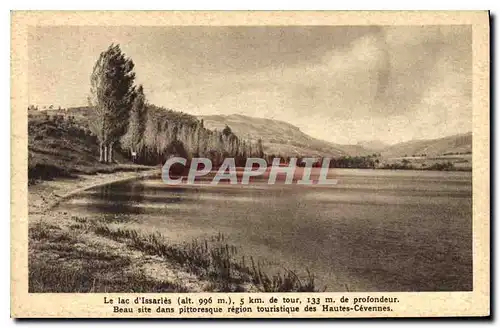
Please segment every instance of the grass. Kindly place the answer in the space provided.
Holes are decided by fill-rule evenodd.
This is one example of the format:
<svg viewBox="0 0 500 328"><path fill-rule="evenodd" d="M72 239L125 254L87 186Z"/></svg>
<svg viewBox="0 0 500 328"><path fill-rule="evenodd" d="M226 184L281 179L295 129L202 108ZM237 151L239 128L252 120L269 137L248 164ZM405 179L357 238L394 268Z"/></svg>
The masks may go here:
<svg viewBox="0 0 500 328"><path fill-rule="evenodd" d="M58 227L41 222L37 222L29 228L30 244L29 267L29 293L43 292L72 293L124 292L180 292L185 291L184 287L174 283L148 278L144 273L131 270L131 262L130 258L88 245L83 246L77 235L64 231ZM76 244L80 244L78 248Z"/></svg>
<svg viewBox="0 0 500 328"><path fill-rule="evenodd" d="M29 237L30 239L39 240L49 239L49 240L55 236L55 235L52 230L60 230L60 228L54 225L52 225L45 223L40 222L36 222L33 226L30 226L29 231Z"/></svg>
<svg viewBox="0 0 500 328"><path fill-rule="evenodd" d="M300 278L294 271L286 270L281 273L267 274L259 262L252 257L246 260L244 256L238 256L238 249L227 242L224 234L219 234L208 240L196 240L180 244L170 244L160 233L143 234L133 229L127 229L114 226L115 222L108 223L105 218L91 219L73 216L67 230L41 221L30 224L29 287L29 292L187 292L187 287L181 282L163 281L157 277L146 276L136 264L136 260L132 259L122 252L113 250L90 242L81 236L90 234L116 242L132 250L141 252L145 256L152 256L161 264L177 268L207 282L207 291L241 292L246 291L279 292L309 292L316 291L314 276L307 270L307 276Z"/></svg>
<svg viewBox="0 0 500 328"><path fill-rule="evenodd" d="M65 267L57 266L41 261L30 262L29 273L29 292L34 293L41 292L45 293L49 292L54 293L99 293L118 292L129 293L164 292L180 292L185 291L182 286L162 281L153 280L143 274L117 272L110 276L109 272L116 271L116 265L121 264L116 262L110 262L96 266L94 262L89 262L77 267ZM106 275L102 275L104 271L108 271Z"/></svg>
<svg viewBox="0 0 500 328"><path fill-rule="evenodd" d="M220 234L211 240L198 241L194 240L190 243L172 245L166 242L164 237L158 233L143 235L132 229L124 229L118 228L114 229L100 223L95 229L96 234L117 240L127 242L130 246L147 254L159 256L168 261L175 262L194 274L211 280L219 285L222 291L244 291L244 284L251 283L264 292L311 292L316 291L313 275L308 271L306 279L301 279L296 273L290 270L285 270L285 273L268 274L263 271L260 264L251 257L248 265L243 256L239 261L237 248L227 243L223 234Z"/></svg>

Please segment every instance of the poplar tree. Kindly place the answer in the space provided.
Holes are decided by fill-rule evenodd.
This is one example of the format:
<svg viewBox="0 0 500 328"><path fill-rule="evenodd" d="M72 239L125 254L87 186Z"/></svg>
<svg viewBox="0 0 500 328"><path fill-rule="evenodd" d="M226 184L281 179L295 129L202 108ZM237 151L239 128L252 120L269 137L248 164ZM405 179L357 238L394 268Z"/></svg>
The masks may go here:
<svg viewBox="0 0 500 328"><path fill-rule="evenodd" d="M126 134L122 137L122 146L129 149L132 153L133 152L139 153L141 149L139 149L144 136L144 133L146 128L147 112L146 99L144 93L143 86L139 85L137 89L131 109L129 117L129 121L127 130Z"/></svg>
<svg viewBox="0 0 500 328"><path fill-rule="evenodd" d="M111 44L106 51L102 52L94 66L91 76L91 87L89 101L91 106L95 112L95 118L91 123L90 127L93 133L97 136L99 143L100 161L107 163L113 161L113 145L125 134L129 121L129 115L136 94L134 85L135 75L133 71L134 65L132 59L125 57L119 46Z"/></svg>

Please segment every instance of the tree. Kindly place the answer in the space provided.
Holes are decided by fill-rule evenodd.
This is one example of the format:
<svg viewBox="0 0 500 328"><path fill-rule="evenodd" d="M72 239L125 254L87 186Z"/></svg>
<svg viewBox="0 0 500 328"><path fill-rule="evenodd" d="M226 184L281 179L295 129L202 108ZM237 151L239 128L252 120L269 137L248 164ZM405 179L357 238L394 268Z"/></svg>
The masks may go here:
<svg viewBox="0 0 500 328"><path fill-rule="evenodd" d="M232 134L232 132L231 128L227 125L226 125L222 132L225 137L226 135L226 137Z"/></svg>
<svg viewBox="0 0 500 328"><path fill-rule="evenodd" d="M127 130L126 134L122 138L122 146L129 149L132 152L138 153L141 150L139 148L143 139L145 130L146 129L147 111L146 101L144 93L143 87L141 84L137 89L131 109L129 117L129 121Z"/></svg>
<svg viewBox="0 0 500 328"><path fill-rule="evenodd" d="M134 85L135 73L133 72L134 64L130 58L126 58L119 46L111 44L106 51L102 52L94 66L91 76L91 87L89 101L91 106L95 112L95 119L91 123L90 128L97 137L99 142L100 156L100 162L112 162L113 148L114 143L126 132L130 111L136 94Z"/></svg>
<svg viewBox="0 0 500 328"><path fill-rule="evenodd" d="M264 153L262 139L259 138L257 144L257 150L258 154L256 155L260 158L263 158L264 157Z"/></svg>

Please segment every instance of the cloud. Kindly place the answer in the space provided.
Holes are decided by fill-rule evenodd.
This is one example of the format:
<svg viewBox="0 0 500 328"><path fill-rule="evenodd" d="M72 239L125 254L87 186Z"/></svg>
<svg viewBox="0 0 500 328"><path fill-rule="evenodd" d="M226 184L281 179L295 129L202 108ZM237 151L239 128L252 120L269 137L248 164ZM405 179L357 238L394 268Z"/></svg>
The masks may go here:
<svg viewBox="0 0 500 328"><path fill-rule="evenodd" d="M379 139L389 143L418 138L431 138L471 130L472 97L471 93L472 57L470 26L343 26L337 27L319 26L315 27L236 27L110 28L89 27L38 29L32 33L30 48L33 59L30 70L30 99L64 105L85 100L90 70L99 53L111 42L121 43L124 51L135 60L138 83L143 83L149 102L196 114L241 114L279 119L292 123L313 136L339 143L355 143L361 140Z"/></svg>

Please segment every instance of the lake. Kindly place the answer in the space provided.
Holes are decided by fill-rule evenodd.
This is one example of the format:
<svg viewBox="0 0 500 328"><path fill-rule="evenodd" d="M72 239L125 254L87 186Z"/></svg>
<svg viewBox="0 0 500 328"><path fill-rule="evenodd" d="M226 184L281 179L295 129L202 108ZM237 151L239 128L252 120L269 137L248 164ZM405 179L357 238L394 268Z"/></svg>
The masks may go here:
<svg viewBox="0 0 500 328"><path fill-rule="evenodd" d="M328 291L461 291L472 290L472 173L467 172L400 171L385 170L330 169L329 175L338 179L337 185L268 185L266 180L258 181L246 186L222 184L218 185L168 186L159 178L121 182L87 190L60 204L59 208L90 217L94 215L109 215L121 218L126 226L146 232L159 232L174 242L190 241L195 238L204 239L222 233L230 244L237 246L241 255L254 257L268 270L292 269L302 273L307 268L315 275L317 286Z"/></svg>

